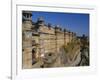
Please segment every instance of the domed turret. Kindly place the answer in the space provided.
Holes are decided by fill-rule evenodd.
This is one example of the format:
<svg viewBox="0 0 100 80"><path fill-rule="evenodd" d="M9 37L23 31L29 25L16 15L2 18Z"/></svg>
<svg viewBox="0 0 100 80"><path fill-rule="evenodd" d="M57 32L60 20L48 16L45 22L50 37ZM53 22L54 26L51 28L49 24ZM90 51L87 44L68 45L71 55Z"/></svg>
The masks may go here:
<svg viewBox="0 0 100 80"><path fill-rule="evenodd" d="M37 23L39 26L43 26L44 25L44 21L43 17L39 17L37 21Z"/></svg>
<svg viewBox="0 0 100 80"><path fill-rule="evenodd" d="M25 21L32 21L32 11L23 11L22 16L22 20Z"/></svg>

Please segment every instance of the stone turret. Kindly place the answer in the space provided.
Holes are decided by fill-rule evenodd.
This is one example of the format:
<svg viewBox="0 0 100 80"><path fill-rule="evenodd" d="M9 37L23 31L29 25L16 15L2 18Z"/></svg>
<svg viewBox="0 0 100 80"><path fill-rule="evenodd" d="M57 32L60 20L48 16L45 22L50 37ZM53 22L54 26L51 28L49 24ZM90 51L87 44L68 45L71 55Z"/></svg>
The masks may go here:
<svg viewBox="0 0 100 80"><path fill-rule="evenodd" d="M23 16L22 14L23 18L23 21L32 21L32 12L30 11L23 11Z"/></svg>
<svg viewBox="0 0 100 80"><path fill-rule="evenodd" d="M22 27L22 32L23 36L21 37L23 37L22 41L23 39L22 46L23 52L22 53L24 58L23 59L23 68L32 68L32 29L31 31L32 25L32 12L30 11L23 11L22 16L23 16L22 19L23 20Z"/></svg>
<svg viewBox="0 0 100 80"><path fill-rule="evenodd" d="M40 26L44 26L44 21L43 17L39 17L37 21L37 25Z"/></svg>
<svg viewBox="0 0 100 80"><path fill-rule="evenodd" d="M32 26L32 12L30 11L23 11L22 16L23 25L23 29L24 31L27 30L31 30Z"/></svg>
<svg viewBox="0 0 100 80"><path fill-rule="evenodd" d="M59 32L60 31L60 27L61 26L57 25L55 27L55 32Z"/></svg>

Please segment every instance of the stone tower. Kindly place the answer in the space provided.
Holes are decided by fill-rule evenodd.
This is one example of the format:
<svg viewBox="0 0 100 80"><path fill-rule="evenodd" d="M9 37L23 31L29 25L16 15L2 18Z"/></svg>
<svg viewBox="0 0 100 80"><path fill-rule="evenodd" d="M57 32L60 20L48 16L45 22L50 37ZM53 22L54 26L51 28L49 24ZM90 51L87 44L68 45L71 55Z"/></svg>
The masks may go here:
<svg viewBox="0 0 100 80"><path fill-rule="evenodd" d="M22 21L23 21L22 24L22 56L23 54L22 58L23 56L22 61L23 59L22 64L23 64L22 67L25 68L32 68L32 29L31 31L32 25L32 12L30 11L23 11L22 16L23 16Z"/></svg>

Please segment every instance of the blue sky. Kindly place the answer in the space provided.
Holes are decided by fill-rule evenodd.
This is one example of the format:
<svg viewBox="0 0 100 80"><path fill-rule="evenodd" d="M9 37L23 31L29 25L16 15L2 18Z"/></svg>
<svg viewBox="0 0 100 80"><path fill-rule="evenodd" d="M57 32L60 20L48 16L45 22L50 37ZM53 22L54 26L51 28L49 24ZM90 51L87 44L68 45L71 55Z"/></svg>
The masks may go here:
<svg viewBox="0 0 100 80"><path fill-rule="evenodd" d="M77 13L65 13L51 12L39 12L33 11L35 12L32 12L33 17L32 15L32 21L35 22L37 21L37 18L42 17L44 18L45 24L51 23L53 26L58 25L60 25L63 29L66 28L66 29L77 33L77 35L81 35L80 36L84 34L88 36L89 36L89 14Z"/></svg>

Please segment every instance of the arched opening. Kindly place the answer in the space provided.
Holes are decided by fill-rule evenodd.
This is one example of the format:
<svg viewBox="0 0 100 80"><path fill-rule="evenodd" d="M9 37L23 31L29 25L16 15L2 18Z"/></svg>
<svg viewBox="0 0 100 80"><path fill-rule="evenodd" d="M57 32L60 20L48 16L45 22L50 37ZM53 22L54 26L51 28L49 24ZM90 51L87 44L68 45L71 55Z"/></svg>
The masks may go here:
<svg viewBox="0 0 100 80"><path fill-rule="evenodd" d="M36 63L36 52L34 48L32 50L32 65Z"/></svg>

